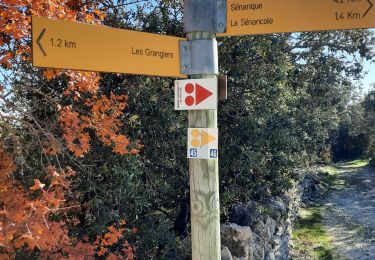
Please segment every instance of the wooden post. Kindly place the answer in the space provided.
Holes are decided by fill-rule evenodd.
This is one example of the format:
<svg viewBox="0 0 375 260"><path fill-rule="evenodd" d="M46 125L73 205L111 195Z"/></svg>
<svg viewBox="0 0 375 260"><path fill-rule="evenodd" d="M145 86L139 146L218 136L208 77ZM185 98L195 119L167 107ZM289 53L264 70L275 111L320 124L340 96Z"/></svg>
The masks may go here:
<svg viewBox="0 0 375 260"><path fill-rule="evenodd" d="M218 171L218 160L193 159L189 159L190 191L191 219L192 260L217 260L221 259L220 230L219 184ZM189 128L217 128L217 110L205 110L201 111L189 111ZM215 34L206 32L194 32L187 35L188 40L215 40ZM191 75L191 78L201 78L216 77L217 75L201 75Z"/></svg>
<svg viewBox="0 0 375 260"><path fill-rule="evenodd" d="M189 159L190 191L191 219L192 260L221 260L220 228L219 185L218 168L218 160L208 159ZM217 42L216 44L215 32L224 32L226 25L226 0L184 0L184 31L189 41L191 41L189 55L190 59L188 63L184 61L182 68L189 69L189 74L193 79L217 77L218 71ZM217 128L217 110L194 110L189 112L189 128Z"/></svg>

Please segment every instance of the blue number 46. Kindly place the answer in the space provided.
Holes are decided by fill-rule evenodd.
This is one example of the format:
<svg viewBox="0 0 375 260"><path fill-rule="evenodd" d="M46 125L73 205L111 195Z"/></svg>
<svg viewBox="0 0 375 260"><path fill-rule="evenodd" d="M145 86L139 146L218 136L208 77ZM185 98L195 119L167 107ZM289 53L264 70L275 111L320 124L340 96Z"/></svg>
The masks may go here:
<svg viewBox="0 0 375 260"><path fill-rule="evenodd" d="M218 150L216 149L210 149L210 158L217 158L218 156Z"/></svg>
<svg viewBox="0 0 375 260"><path fill-rule="evenodd" d="M190 150L190 157L194 158L197 157L197 149L193 148L191 149Z"/></svg>

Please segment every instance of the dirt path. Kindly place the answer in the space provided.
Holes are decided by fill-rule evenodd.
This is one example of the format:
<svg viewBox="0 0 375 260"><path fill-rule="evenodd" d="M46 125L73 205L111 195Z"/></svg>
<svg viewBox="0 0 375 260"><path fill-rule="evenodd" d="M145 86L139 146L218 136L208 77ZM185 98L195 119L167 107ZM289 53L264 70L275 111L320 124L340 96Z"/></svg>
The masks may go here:
<svg viewBox="0 0 375 260"><path fill-rule="evenodd" d="M330 188L327 193L323 202L322 215L322 223L325 230L332 238L332 244L336 252L340 255L339 259L366 259L371 260L375 259L375 169L370 167L347 163L342 163L334 166L333 171L334 176L330 183Z"/></svg>

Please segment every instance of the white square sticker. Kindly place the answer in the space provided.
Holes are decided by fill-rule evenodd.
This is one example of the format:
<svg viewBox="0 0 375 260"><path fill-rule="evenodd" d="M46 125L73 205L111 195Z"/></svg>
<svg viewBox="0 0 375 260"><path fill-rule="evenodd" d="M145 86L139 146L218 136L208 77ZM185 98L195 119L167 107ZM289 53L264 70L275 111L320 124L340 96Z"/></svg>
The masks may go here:
<svg viewBox="0 0 375 260"><path fill-rule="evenodd" d="M218 159L218 128L188 128L188 143L187 158L198 159Z"/></svg>
<svg viewBox="0 0 375 260"><path fill-rule="evenodd" d="M208 109L216 110L217 108L218 98L217 94L218 90L218 78L210 78L208 79L200 79L178 80L175 81L175 110L210 110Z"/></svg>

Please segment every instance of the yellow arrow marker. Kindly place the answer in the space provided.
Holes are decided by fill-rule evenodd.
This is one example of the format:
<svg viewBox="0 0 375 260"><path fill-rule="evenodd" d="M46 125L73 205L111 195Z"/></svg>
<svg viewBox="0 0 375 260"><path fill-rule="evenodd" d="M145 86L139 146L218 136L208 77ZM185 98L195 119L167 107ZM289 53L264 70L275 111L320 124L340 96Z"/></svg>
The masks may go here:
<svg viewBox="0 0 375 260"><path fill-rule="evenodd" d="M216 140L216 137L203 130L194 129L191 134L194 138L191 143L192 146L195 147L202 147ZM200 140L199 142L199 136L201 136Z"/></svg>
<svg viewBox="0 0 375 260"><path fill-rule="evenodd" d="M209 133L202 130L202 135L201 139L202 141L201 146L203 146L209 144L211 142L216 140L216 137L212 135L209 134Z"/></svg>

